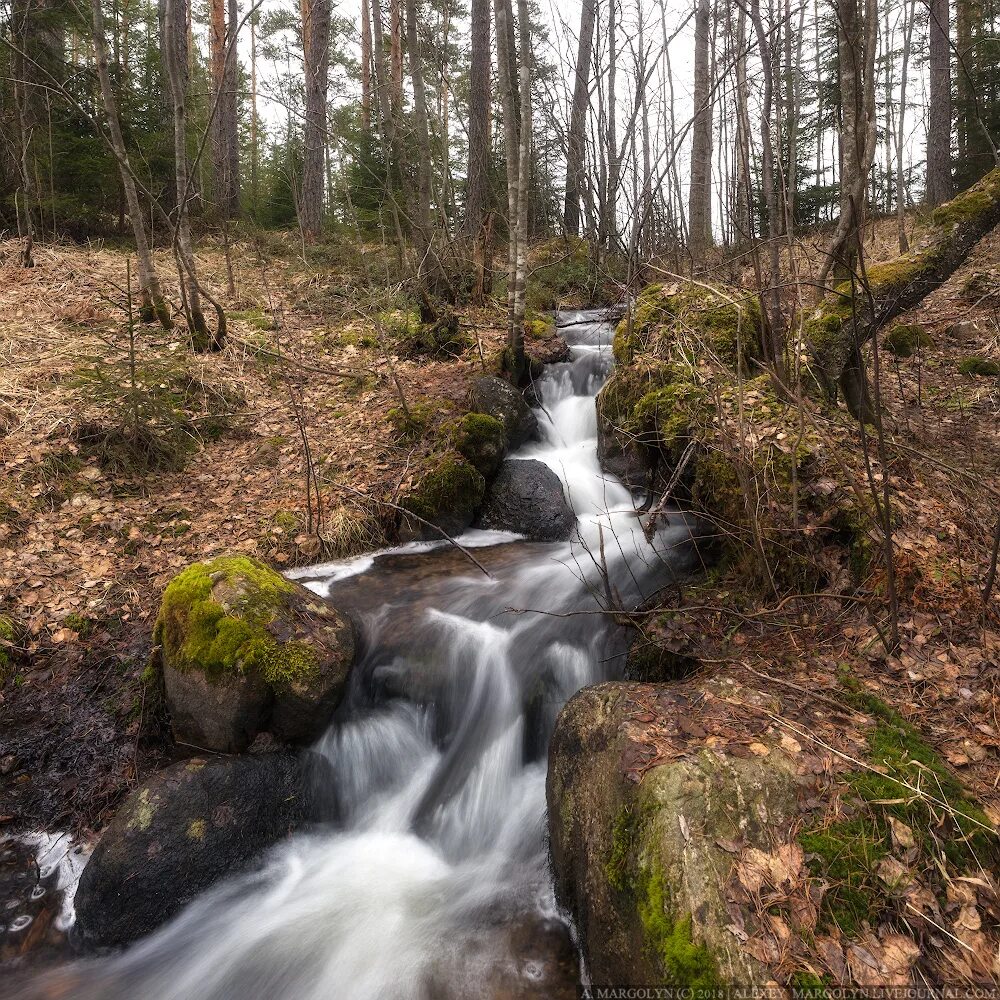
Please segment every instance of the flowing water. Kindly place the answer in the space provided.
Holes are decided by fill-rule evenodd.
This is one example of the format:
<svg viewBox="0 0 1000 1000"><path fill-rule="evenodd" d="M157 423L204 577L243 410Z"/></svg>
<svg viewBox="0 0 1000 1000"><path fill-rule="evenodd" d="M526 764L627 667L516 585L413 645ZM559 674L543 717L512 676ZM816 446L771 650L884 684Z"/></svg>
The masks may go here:
<svg viewBox="0 0 1000 1000"><path fill-rule="evenodd" d="M621 671L624 637L598 612L608 599L630 607L671 581L690 559L690 533L678 514L649 543L643 534L632 493L598 468L595 397L611 366L611 326L596 314L562 313L562 332L571 345L570 361L549 366L538 385L540 438L513 457L539 459L559 474L578 520L578 536L566 543L526 543L498 533L470 532L462 538L490 576L451 546L411 545L390 553L298 573L313 590L352 612L361 627L363 653L344 704L317 748L333 765L341 817L335 827L294 837L274 851L261 871L234 880L201 896L167 926L117 957L79 964L62 973L64 996L159 1000L313 1000L381 998L540 997L573 996L579 970L553 898L546 851L545 780L547 741L560 706L578 689Z"/></svg>

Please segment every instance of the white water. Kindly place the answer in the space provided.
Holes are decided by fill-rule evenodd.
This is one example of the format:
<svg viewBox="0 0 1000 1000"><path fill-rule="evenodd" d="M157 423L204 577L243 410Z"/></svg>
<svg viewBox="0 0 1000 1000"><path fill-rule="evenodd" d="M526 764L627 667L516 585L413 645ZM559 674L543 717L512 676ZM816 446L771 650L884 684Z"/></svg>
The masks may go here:
<svg viewBox="0 0 1000 1000"><path fill-rule="evenodd" d="M501 549L476 549L494 574L490 579L455 553L432 546L406 546L402 556L422 566L420 599L403 623L403 599L380 585L391 579L392 567L380 578L373 558L311 570L307 583L336 602L347 584L359 589L374 572L360 615L366 653L354 672L350 695L318 748L333 763L342 813L336 829L296 836L273 852L260 872L228 882L199 898L162 930L115 958L92 961L60 972L68 996L154 1000L308 1000L490 996L555 996L560 988L544 950L515 944L519 927L535 942L557 919L546 858L545 745L560 706L579 688L620 670L622 638L596 611L607 592L599 570L601 541L614 597L627 607L668 583L684 561L689 531L678 517L647 543L628 490L602 474L597 463L595 397L610 364L610 326L582 314L562 315L573 358L549 369L540 384L542 440L523 448L516 457L541 459L560 475L578 520L579 537L565 544L510 543ZM497 542L497 536L470 533L469 543Z"/></svg>

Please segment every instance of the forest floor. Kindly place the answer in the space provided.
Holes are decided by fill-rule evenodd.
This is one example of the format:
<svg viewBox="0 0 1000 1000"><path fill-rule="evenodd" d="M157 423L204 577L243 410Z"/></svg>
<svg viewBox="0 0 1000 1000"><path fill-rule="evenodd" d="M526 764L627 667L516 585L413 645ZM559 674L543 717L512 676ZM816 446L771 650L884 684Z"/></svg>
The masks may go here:
<svg viewBox="0 0 1000 1000"><path fill-rule="evenodd" d="M399 430L400 392L413 412L432 427L447 419L505 340L501 309L463 312L468 348L445 359L403 357L414 318L401 310L392 286L380 296L360 292L336 266L305 266L293 253L261 256L252 244L233 247L236 297L223 298L230 322L228 347L218 354L191 354L179 332L141 325L135 332L136 383L132 393L124 252L98 246L39 246L33 270L18 267L13 244L0 245L0 509L0 612L16 625L0 668L0 833L17 828L99 830L127 789L164 761L168 745L146 714L141 676L162 589L174 573L193 561L231 552L246 553L285 567L376 548L384 541L385 517L378 503L404 492L429 438ZM199 267L210 288L226 288L225 255L212 248L199 254ZM127 440L133 398L154 434L134 449ZM305 443L321 496L321 510L307 504ZM165 253L159 260L162 276L172 273Z"/></svg>
<svg viewBox="0 0 1000 1000"><path fill-rule="evenodd" d="M147 716L141 681L160 594L173 573L191 561L238 550L286 567L377 547L386 535L379 502L400 495L428 446L426 436L404 434L392 416L401 394L434 425L457 411L472 379L488 370L504 336L501 307L461 313L468 345L452 358L405 357L407 318L399 292L364 293L348 268L303 262L246 244L234 252L236 296L223 299L231 318L230 342L221 354L192 355L179 335L141 326L136 334L137 384L159 435L136 468L108 431L127 427L132 399L128 326L122 306L126 255L105 247L39 247L34 270L16 266L13 244L0 245L0 610L18 625L0 692L0 833L13 828L97 830L129 788L167 758L169 743ZM731 614L726 579L699 600L719 610L697 615L697 655L760 675L787 690L836 691L848 674L913 720L975 792L992 818L1000 821L1000 587L984 609L981 597L1000 503L1000 379L963 374L958 363L973 355L1000 360L1000 232L994 232L950 281L902 320L922 323L934 343L899 363L882 351L880 382L899 520L894 533L902 647L886 654L864 601L801 599ZM322 496L322 523L308 514L304 445L308 445ZM212 288L226 287L222 251L202 251L198 263ZM871 243L872 259L895 255L887 223ZM842 409L830 419L830 432L845 440L858 433Z"/></svg>

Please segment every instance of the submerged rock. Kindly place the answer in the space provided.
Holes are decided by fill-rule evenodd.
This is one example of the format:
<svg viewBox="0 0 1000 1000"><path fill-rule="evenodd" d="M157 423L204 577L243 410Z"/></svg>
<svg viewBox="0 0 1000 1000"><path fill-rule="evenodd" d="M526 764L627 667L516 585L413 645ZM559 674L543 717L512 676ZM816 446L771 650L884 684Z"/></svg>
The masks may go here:
<svg viewBox="0 0 1000 1000"><path fill-rule="evenodd" d="M517 532L534 541L556 541L568 539L576 527L576 516L566 502L561 480L548 466L538 460L509 460L503 464L488 493L477 523L482 528Z"/></svg>
<svg viewBox="0 0 1000 1000"><path fill-rule="evenodd" d="M222 878L251 868L266 850L304 823L324 819L320 801L312 794L313 768L325 765L319 756L280 753L236 758L197 758L170 766L154 775L130 795L103 834L81 877L75 899L76 917L75 934L86 947L117 947L146 935L175 915L184 904Z"/></svg>
<svg viewBox="0 0 1000 1000"><path fill-rule="evenodd" d="M467 403L470 411L488 414L501 421L504 427L508 449L512 450L537 436L537 418L519 392L509 383L497 377L485 376L476 380L469 392Z"/></svg>
<svg viewBox="0 0 1000 1000"><path fill-rule="evenodd" d="M558 898L573 916L592 979L599 983L707 986L768 982L767 970L744 947L726 888L735 864L734 843L767 851L773 841L787 840L795 809L795 773L782 751L771 748L765 756L739 755L704 748L705 731L698 729L698 713L713 694L706 685L696 690L677 685L667 689L642 684L610 683L587 688L571 700L560 715L550 748L547 794L551 850ZM635 739L635 715L648 716L647 700L655 699L664 733L688 733L686 745L675 757L637 774L653 759Z"/></svg>
<svg viewBox="0 0 1000 1000"><path fill-rule="evenodd" d="M342 696L355 655L355 635L351 620L307 590L254 560L241 556L194 564L174 578L165 590L155 630L172 728L177 742L198 749L231 753L245 750L261 730L269 730L281 740L307 744L321 734Z"/></svg>

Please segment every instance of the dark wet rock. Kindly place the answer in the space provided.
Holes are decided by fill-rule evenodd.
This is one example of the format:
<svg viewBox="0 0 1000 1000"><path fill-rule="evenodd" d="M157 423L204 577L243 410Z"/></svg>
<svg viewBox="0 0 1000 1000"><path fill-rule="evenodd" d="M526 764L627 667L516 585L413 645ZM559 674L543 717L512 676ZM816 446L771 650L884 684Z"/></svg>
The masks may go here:
<svg viewBox="0 0 1000 1000"><path fill-rule="evenodd" d="M476 380L469 392L467 404L470 411L488 414L501 421L505 429L508 449L512 450L537 436L537 419L520 393L509 383L499 378L491 376L485 376Z"/></svg>
<svg viewBox="0 0 1000 1000"><path fill-rule="evenodd" d="M199 750L237 752L245 750L260 731L267 730L288 743L308 743L320 736L342 697L355 656L354 628L349 618L307 590L254 560L241 556L193 564L172 580L164 594L155 631L172 729L177 742Z"/></svg>
<svg viewBox="0 0 1000 1000"><path fill-rule="evenodd" d="M576 517L566 501L560 479L549 467L536 460L510 460L504 463L488 491L485 503L477 521L479 528L514 531L536 541L555 541L568 539L576 527Z"/></svg>
<svg viewBox="0 0 1000 1000"><path fill-rule="evenodd" d="M74 931L80 943L90 948L122 946L151 932L179 911L185 903L224 877L252 868L266 850L303 824L322 819L325 809L313 794L314 768L327 766L318 756L281 753L231 758L197 758L173 765L154 775L130 795L103 834L80 879L75 901L77 919Z"/></svg>
<svg viewBox="0 0 1000 1000"><path fill-rule="evenodd" d="M647 462L637 448L623 440L623 436L599 415L598 426L598 458L601 468L607 473L614 476L630 489L641 492L647 490L650 476Z"/></svg>

